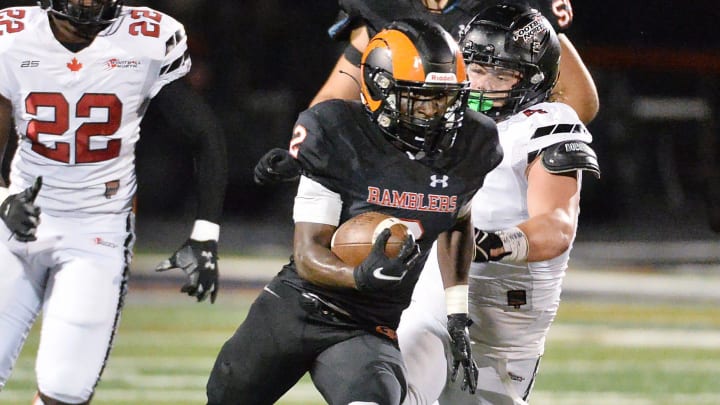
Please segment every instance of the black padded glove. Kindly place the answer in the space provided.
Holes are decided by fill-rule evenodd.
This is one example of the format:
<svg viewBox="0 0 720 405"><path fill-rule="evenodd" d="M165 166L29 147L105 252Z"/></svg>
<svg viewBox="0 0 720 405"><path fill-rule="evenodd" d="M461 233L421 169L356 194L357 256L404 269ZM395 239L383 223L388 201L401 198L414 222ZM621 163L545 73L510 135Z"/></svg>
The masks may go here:
<svg viewBox="0 0 720 405"><path fill-rule="evenodd" d="M448 315L447 327L451 340L452 355L454 360L451 377L451 381L455 382L461 365L464 373L461 388L464 391L469 388L469 393L474 394L477 388L478 372L478 368L472 356L469 334L467 328L471 322L466 313L457 313Z"/></svg>
<svg viewBox="0 0 720 405"><path fill-rule="evenodd" d="M188 277L187 283L183 285L180 291L196 297L198 302L205 300L209 294L211 303L215 302L219 287L218 278L219 274L217 262L218 258L217 253L217 242L212 240L206 241L199 241L188 239L170 258L165 260L156 267L156 271L160 272L173 269L178 268L184 271Z"/></svg>
<svg viewBox="0 0 720 405"><path fill-rule="evenodd" d="M420 251L414 240L412 234L408 234L403 241L398 257L392 258L385 255L385 246L391 235L390 229L386 227L378 236L368 257L354 269L354 276L356 287L359 291L377 291L393 289L401 283L403 278L407 272L419 255Z"/></svg>
<svg viewBox="0 0 720 405"><path fill-rule="evenodd" d="M296 159L291 156L287 150L278 148L274 148L261 157L254 169L254 180L256 184L263 185L268 185L283 182L295 181L300 175L300 166Z"/></svg>
<svg viewBox="0 0 720 405"><path fill-rule="evenodd" d="M18 194L14 194L7 197L0 205L0 217L16 239L23 242L36 241L35 233L39 222L40 208L34 205L34 201L42 185L42 176L36 178L34 184Z"/></svg>
<svg viewBox="0 0 720 405"><path fill-rule="evenodd" d="M484 230L475 229L475 253L473 261L477 262L498 261L511 253L509 252L505 252L500 255L494 256L490 254L492 249L501 248L504 246L502 241L496 233L483 231Z"/></svg>

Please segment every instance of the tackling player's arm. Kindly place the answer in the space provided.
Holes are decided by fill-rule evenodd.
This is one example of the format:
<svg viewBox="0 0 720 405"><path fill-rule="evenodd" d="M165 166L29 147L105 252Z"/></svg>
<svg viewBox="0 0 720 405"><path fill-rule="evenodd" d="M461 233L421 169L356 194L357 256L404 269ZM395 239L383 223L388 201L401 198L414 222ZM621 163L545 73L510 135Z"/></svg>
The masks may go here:
<svg viewBox="0 0 720 405"><path fill-rule="evenodd" d="M517 226L527 237L529 246L527 260L531 262L551 259L558 256L568 249L573 238L577 224L579 207L581 174L577 170L564 173L555 174L548 172L540 161L542 157L538 156L528 169L528 179L527 200L529 219Z"/></svg>
<svg viewBox="0 0 720 405"><path fill-rule="evenodd" d="M504 260L536 262L551 259L560 255L570 247L576 230L579 207L582 171L588 171L599 178L600 172L595 153L587 143L580 141L567 141L547 147L531 162L527 169L528 184L527 199L529 219L514 227L494 232L476 230L475 245L475 261L479 262Z"/></svg>
<svg viewBox="0 0 720 405"><path fill-rule="evenodd" d="M219 227L227 181L227 165L226 146L224 132L217 118L201 97L179 79L162 88L153 100L151 106L158 109L172 131L166 131L171 141L180 141L187 145L192 152L195 170L195 189L198 205L195 223L190 237L173 255L158 266L159 271L180 268L188 275L188 281L180 290L201 301L208 297L214 302L218 289L217 244L219 237Z"/></svg>
<svg viewBox="0 0 720 405"><path fill-rule="evenodd" d="M354 29L350 35L350 40L344 53L339 57L337 62L324 84L311 102L310 106L329 99L343 99L352 100L359 99L360 91L359 85L360 81L360 70L359 66L362 55L369 41L368 31L365 24Z"/></svg>
<svg viewBox="0 0 720 405"><path fill-rule="evenodd" d="M586 124L593 120L597 114L599 109L599 99L595 84L588 70L579 54L569 39L565 34L558 33L558 38L561 46L560 73L557 83L553 89L551 99L557 101L570 105L577 113L580 119Z"/></svg>

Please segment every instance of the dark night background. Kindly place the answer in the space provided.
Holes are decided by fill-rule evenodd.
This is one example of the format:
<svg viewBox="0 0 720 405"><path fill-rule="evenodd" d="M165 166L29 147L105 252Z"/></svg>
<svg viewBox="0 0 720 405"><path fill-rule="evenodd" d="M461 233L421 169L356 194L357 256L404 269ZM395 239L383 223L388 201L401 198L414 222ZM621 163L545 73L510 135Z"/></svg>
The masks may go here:
<svg viewBox="0 0 720 405"><path fill-rule="evenodd" d="M574 22L568 34L593 74L600 97L600 113L589 126L603 171L602 180L585 176L578 240L716 240L708 222L720 222L720 192L718 104L720 65L720 10L714 1L573 1ZM256 225L277 229L284 239L290 226L294 184L260 188L252 183L252 169L258 158L271 147L286 147L296 115L306 107L330 71L344 45L332 42L326 32L338 13L336 1L327 0L247 2L243 1L151 0L126 2L133 5L146 5L168 13L186 25L194 67L187 80L203 95L224 125L227 138L230 173L225 208L225 223L239 226L222 228L230 251L235 238L253 240ZM153 232L147 224L181 221L190 223L193 213L191 165L188 152L179 147L157 142L152 133L164 130L164 125L151 108L143 124L143 135L138 147L138 230L141 237L137 246L152 245ZM0 0L0 7L36 2ZM170 234L174 244L183 238ZM655 106L647 112L642 106Z"/></svg>

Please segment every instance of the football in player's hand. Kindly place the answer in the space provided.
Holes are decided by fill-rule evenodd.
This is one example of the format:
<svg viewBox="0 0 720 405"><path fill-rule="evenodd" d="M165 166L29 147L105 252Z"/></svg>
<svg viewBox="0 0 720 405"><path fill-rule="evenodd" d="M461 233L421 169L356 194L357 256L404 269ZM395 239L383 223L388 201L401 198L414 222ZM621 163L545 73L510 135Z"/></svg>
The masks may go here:
<svg viewBox="0 0 720 405"><path fill-rule="evenodd" d="M410 232L406 226L397 218L373 211L360 214L342 223L335 232L331 241L331 251L348 265L357 266L368 256L377 237L385 228L390 228L392 234L386 244L385 254L389 257L397 257L403 240Z"/></svg>

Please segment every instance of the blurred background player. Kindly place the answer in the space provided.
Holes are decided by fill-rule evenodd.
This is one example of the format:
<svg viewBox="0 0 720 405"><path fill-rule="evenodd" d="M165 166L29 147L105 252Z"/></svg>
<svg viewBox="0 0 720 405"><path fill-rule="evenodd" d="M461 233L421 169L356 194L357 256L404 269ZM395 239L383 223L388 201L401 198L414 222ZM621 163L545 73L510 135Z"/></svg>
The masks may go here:
<svg viewBox="0 0 720 405"><path fill-rule="evenodd" d="M328 31L332 39L348 42L343 54L339 57L327 80L315 96L310 105L329 99L359 99L360 58L370 38L390 22L404 18L420 18L439 23L456 38L462 26L482 9L497 4L498 0L399 0L390 2L383 0L339 0L340 10L336 21ZM599 106L597 91L590 73L568 37L562 33L558 35L561 46L561 75L553 88L552 99L568 104L576 110L583 122L588 123L596 116ZM255 168L255 181L260 184L269 184L297 179L297 173L291 159L283 149L273 148L262 157ZM573 11L569 0L510 0L509 3L531 6L541 11L559 32L569 28L573 19Z"/></svg>
<svg viewBox="0 0 720 405"><path fill-rule="evenodd" d="M265 287L252 306L245 321L221 349L207 385L208 404L273 404L307 372L328 404L400 404L406 393L405 373L395 334L402 310L406 308L431 245L437 238L444 284L451 290L447 323L456 363L466 387L474 390L476 374L466 333L467 317L467 271L472 257L473 233L468 204L490 170L502 159L494 123L486 116L466 109L468 85L462 55L453 38L439 25L422 20L410 20L393 23L374 37L363 54L361 72L362 100L331 100L315 105L299 115L290 144L292 156L303 171L294 205L294 250L292 261ZM414 233L420 252L415 251L415 241L408 236L397 258L386 257L383 249L390 231L381 232L370 255L355 268L344 263L330 251L331 238L339 224L366 211L377 211L402 219Z"/></svg>
<svg viewBox="0 0 720 405"><path fill-rule="evenodd" d="M134 146L139 139L139 125L152 98L175 131L167 142L187 142L193 149L198 197L197 219L189 239L159 269L183 268L189 278L182 290L200 301L217 295L217 242L227 171L223 133L209 109L178 81L191 67L183 25L168 15L143 7L124 7L122 0L53 0L35 7L14 7L0 11L0 78L0 144L4 150L13 121L20 140L11 165L9 188L0 187L0 362L0 389L4 386L32 325L42 310L43 321L36 363L38 394L34 404L70 404L89 403L106 363L123 306L134 239L133 200L136 190Z"/></svg>
<svg viewBox="0 0 720 405"><path fill-rule="evenodd" d="M469 312L472 322L470 328L474 356L479 368L478 388L475 397L459 392L457 385L449 382L439 404L524 404L530 392L544 348L545 338L559 306L562 282L577 229L582 172L586 170L599 177L596 155L589 145L592 138L572 108L564 103L547 101L558 74L560 44L549 22L537 11L523 6L499 5L484 10L473 19L462 32L460 42L471 82L470 107L496 119L504 157L500 165L487 176L485 184L473 198L472 219L476 229L474 262L471 267ZM446 363L443 353L443 293L436 261L429 260L416 287L411 306L404 313L398 333L402 352L407 365L411 395L417 395L415 403L431 404L443 389Z"/></svg>

